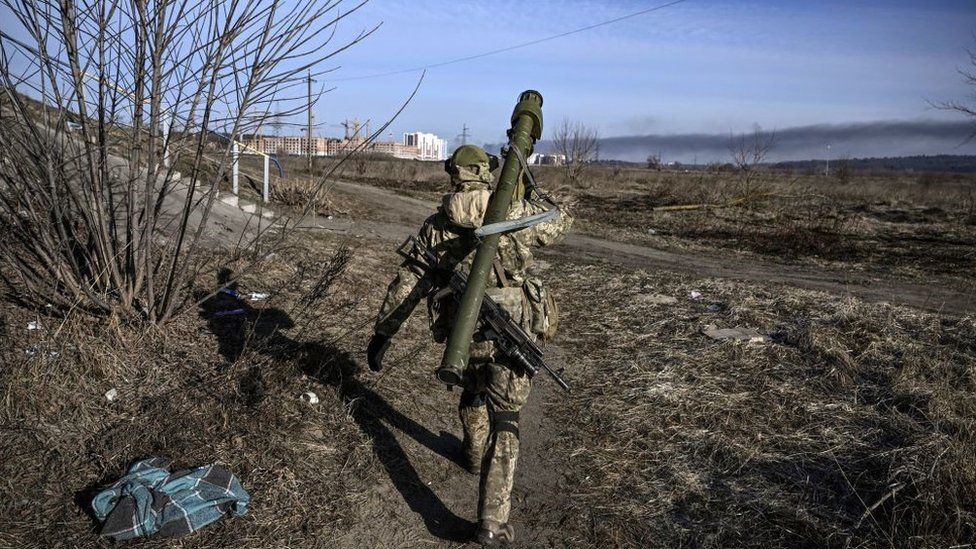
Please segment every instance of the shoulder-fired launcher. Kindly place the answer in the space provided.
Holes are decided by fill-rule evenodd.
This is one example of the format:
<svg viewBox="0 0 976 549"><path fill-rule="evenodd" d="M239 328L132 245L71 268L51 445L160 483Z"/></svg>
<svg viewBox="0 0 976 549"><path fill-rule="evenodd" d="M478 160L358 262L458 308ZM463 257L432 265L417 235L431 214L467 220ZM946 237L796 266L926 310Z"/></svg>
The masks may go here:
<svg viewBox="0 0 976 549"><path fill-rule="evenodd" d="M442 360L436 374L439 380L450 386L460 384L464 370L469 361L472 339L481 311L490 272L497 251L500 234L492 234L482 238L478 245ZM543 122L542 111L543 98L538 91L528 90L521 93L511 119L511 127L508 131L509 147L516 148L526 159L532 152L535 141L541 138ZM521 165L517 154L507 154L498 183L491 195L483 221L486 225L506 220L519 177Z"/></svg>

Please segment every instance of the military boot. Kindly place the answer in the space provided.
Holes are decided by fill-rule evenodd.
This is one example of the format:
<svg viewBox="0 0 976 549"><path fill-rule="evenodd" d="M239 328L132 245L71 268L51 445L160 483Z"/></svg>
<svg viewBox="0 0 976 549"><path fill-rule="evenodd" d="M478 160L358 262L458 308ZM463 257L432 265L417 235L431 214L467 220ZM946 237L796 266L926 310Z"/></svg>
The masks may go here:
<svg viewBox="0 0 976 549"><path fill-rule="evenodd" d="M514 542L515 538L514 529L511 525L507 523L503 524L489 520L482 520L476 535L476 540L480 545L488 547L503 546Z"/></svg>

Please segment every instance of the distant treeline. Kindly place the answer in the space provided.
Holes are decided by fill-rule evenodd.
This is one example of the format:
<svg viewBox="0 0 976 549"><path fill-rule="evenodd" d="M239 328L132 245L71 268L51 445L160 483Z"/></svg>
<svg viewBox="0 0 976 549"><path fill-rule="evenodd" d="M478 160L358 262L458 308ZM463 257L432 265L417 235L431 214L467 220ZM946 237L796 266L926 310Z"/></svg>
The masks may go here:
<svg viewBox="0 0 976 549"><path fill-rule="evenodd" d="M965 173L976 173L976 155L921 155L917 156L873 158L830 158L830 171L845 170L852 172ZM801 173L823 173L826 167L826 161L822 159L816 160L797 160L763 164L764 168ZM716 163L695 165L672 162L658 165L660 169L713 170L734 171L733 165L728 163ZM608 167L641 168L649 167L648 163L608 159L600 159L593 164Z"/></svg>
<svg viewBox="0 0 976 549"><path fill-rule="evenodd" d="M965 173L976 173L976 155L934 155L932 156L913 156L876 158L830 159L831 170L843 167L855 171L932 172ZM771 168L801 172L814 171L823 171L825 167L825 160L804 160L802 161L788 161L769 164Z"/></svg>

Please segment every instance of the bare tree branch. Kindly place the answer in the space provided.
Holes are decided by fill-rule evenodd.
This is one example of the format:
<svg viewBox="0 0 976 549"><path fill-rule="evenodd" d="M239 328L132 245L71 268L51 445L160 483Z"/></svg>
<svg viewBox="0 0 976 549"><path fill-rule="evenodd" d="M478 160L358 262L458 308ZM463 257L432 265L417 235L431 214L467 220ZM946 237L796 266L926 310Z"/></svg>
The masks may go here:
<svg viewBox="0 0 976 549"><path fill-rule="evenodd" d="M775 132L767 132L758 124L754 124L751 133L734 134L730 133L728 147L733 164L739 171L748 171L753 170L765 161L769 153L775 145Z"/></svg>
<svg viewBox="0 0 976 549"><path fill-rule="evenodd" d="M584 177L587 166L599 157L599 135L596 129L586 126L579 122L574 122L564 119L554 132L552 139L553 148L559 154L563 156L568 177L573 184L584 186L588 184Z"/></svg>
<svg viewBox="0 0 976 549"><path fill-rule="evenodd" d="M931 101L930 99L929 104L935 108L943 110L954 111L967 117L974 122L973 130L970 134L968 139L971 140L976 137L976 105L972 105L958 101ZM976 50L968 50L970 69L957 69L963 81L971 87L970 100L976 103Z"/></svg>
<svg viewBox="0 0 976 549"><path fill-rule="evenodd" d="M231 171L231 142L215 140L213 131L226 129L231 140L261 127L290 88L303 84L306 72L322 74L335 69L322 64L370 35L377 27L365 29L343 42L336 42L338 23L367 4L360 0L346 7L341 0L1 0L11 14L11 34L29 37L21 42L0 31L0 169L0 259L14 275L6 279L28 298L66 308L80 303L87 310L163 322L177 314L196 273L211 258L203 242L220 181ZM256 247L265 232L246 227L237 242Z"/></svg>

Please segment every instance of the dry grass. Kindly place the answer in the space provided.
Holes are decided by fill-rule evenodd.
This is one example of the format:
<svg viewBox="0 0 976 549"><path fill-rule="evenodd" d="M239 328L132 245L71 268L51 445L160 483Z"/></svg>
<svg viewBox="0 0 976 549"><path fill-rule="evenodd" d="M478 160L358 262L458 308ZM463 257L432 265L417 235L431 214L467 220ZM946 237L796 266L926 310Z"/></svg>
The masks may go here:
<svg viewBox="0 0 976 549"><path fill-rule="evenodd" d="M774 290L716 280L683 280L641 272L612 274L602 265L559 265L557 284L565 317L564 354L573 357L571 375L577 388L569 400L557 403L559 419L578 423L562 434L559 445L574 465L568 484L578 488L574 498L586 541L598 546L789 547L941 547L973 541L976 536L976 339L976 318L950 319L906 309L841 300L823 294L778 288ZM751 345L712 341L697 331L706 324L755 327L776 337L778 344ZM658 293L679 297L678 305L654 305L647 296ZM728 305L724 312L708 313L705 306L714 301ZM694 288L705 294L705 301L692 301L686 296Z"/></svg>
<svg viewBox="0 0 976 549"><path fill-rule="evenodd" d="M673 547L786 546L819 547L940 547L973 542L976 533L976 318L956 319L792 289L642 272L600 264L578 264L556 258L539 265L557 293L562 314L560 345L575 392L551 401L545 423L556 439L555 461L564 467L572 507L561 525L568 545ZM410 423L425 412L418 396L432 391L430 371L441 348L431 344L422 313L416 313L391 350L391 368L375 378L383 390L375 392L351 375L395 258L391 243L363 242L334 286L327 284L334 243L324 248L302 236L299 247L283 250L261 271L242 280L242 289L275 293L240 324L215 322L208 306L161 331L102 323L76 316L64 323L5 302L0 310L0 395L0 538L0 546L54 546L68 539L80 545L101 544L80 505L91 488L121 475L128 462L161 453L185 467L218 460L239 475L254 499L249 516L218 522L183 542L188 547L332 546L370 500L369 492L385 469L395 484L453 475L439 460L417 459L390 441L391 428L440 439ZM884 229L892 239L937 237L936 243L906 247L894 240L889 250L919 250L903 264L938 263L948 241L971 238L963 197L935 184L909 203L897 196L911 181L894 182L888 199L880 190L800 180L816 191L736 209L658 216L648 206L686 201L713 202L737 195L744 188L725 174L671 174L621 170L614 181L577 193L585 229L667 245L745 247L752 244L692 235L711 227L766 238L764 249L790 241L781 231L808 235L814 228L827 235L791 249L846 246L849 235ZM375 178L393 169L418 170L406 191L424 196L442 193L444 179L439 166L419 163L377 164ZM755 345L715 342L698 333L709 324L754 327L775 336L777 343ZM298 394L315 390L323 402L315 408L299 402ZM649 296L660 293L680 298L676 305L655 305ZM664 228L686 236L646 235L646 228ZM102 394L115 386L122 398L109 404ZM706 295L702 302L686 299L692 288ZM27 322L40 319L43 331L26 331ZM714 314L705 308L714 301L727 307Z"/></svg>
<svg viewBox="0 0 976 549"><path fill-rule="evenodd" d="M660 248L675 248L699 251L719 249L754 254L776 260L889 272L912 279L936 276L957 280L969 278L976 264L976 176L957 174L850 174L846 179L781 172L683 171L658 171L630 168L595 167L588 171L586 186L571 184L564 169L538 166L534 171L547 190L554 190L574 205L578 232ZM447 189L447 180L439 163L372 157L353 163L337 177L389 189L411 196L435 200ZM685 204L723 205L747 197L743 205L674 212L652 211L655 207ZM304 168L297 158L285 158L286 173L299 174ZM319 173L327 167L327 159L317 159Z"/></svg>
<svg viewBox="0 0 976 549"><path fill-rule="evenodd" d="M233 306L216 300L162 328L112 324L76 314L63 321L8 304L0 308L3 341L0 392L4 397L0 409L0 472L7 481L0 485L0 547L57 546L67 539L83 545L105 544L84 512L94 488L121 475L129 463L148 456L170 457L177 468L219 462L238 475L252 497L252 509L246 517L221 521L185 540L186 547L269 546L326 544L344 531L364 498L363 490L378 471L368 436L350 415L348 375L356 367L346 349L358 349L363 334L350 330L352 317L365 315L362 289L347 279L336 280L345 260L318 249L281 250L263 271L244 278L241 289L274 292L270 301L256 302L245 316L215 319L213 312ZM299 401L300 393L315 390L323 402L315 407ZM103 394L116 387L120 398L110 403ZM37 320L42 329L28 332L26 323ZM151 539L144 546L166 546L165 540ZM214 288L214 280L200 283Z"/></svg>
<svg viewBox="0 0 976 549"><path fill-rule="evenodd" d="M290 212L298 213L304 212L306 208L311 207L310 211L321 216L347 217L352 216L362 216L366 210L359 203L348 198L325 187L314 193L314 186L305 180L285 179L278 182L273 186L270 195L270 200L273 204L285 206Z"/></svg>
<svg viewBox="0 0 976 549"><path fill-rule="evenodd" d="M671 247L692 250L720 249L755 254L780 261L816 263L892 272L912 279L936 275L965 280L976 266L976 219L973 215L972 197L976 189L976 180L962 176L925 187L903 176L873 177L856 175L848 185L826 178L768 173L755 174L650 172L622 174L576 195L581 231L659 248ZM655 207L683 204L725 205L743 197L752 197L742 205L685 211L652 211Z"/></svg>

